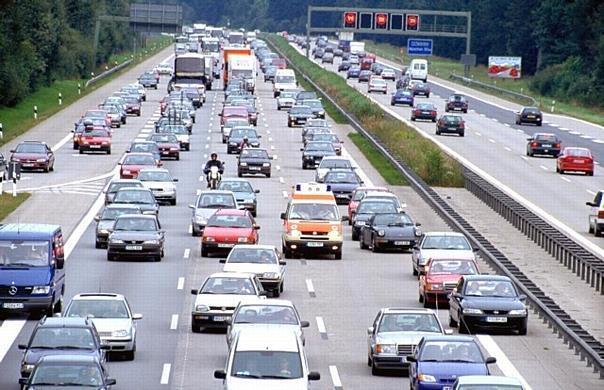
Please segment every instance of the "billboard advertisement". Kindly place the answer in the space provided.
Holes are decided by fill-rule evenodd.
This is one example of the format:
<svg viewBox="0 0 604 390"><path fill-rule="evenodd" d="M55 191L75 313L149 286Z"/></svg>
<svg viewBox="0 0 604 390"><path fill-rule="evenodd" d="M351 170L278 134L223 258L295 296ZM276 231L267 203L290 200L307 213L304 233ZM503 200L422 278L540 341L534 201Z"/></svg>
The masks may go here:
<svg viewBox="0 0 604 390"><path fill-rule="evenodd" d="M489 56L488 59L488 76L492 77L503 78L521 78L521 65L522 57L511 57Z"/></svg>

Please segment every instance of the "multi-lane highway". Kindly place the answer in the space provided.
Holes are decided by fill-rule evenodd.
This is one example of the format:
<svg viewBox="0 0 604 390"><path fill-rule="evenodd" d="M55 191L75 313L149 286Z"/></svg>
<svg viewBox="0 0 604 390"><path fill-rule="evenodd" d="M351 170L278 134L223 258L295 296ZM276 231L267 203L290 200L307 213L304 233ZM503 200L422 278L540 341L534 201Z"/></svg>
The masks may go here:
<svg viewBox="0 0 604 390"><path fill-rule="evenodd" d="M226 155L226 147L221 141L218 113L222 107L223 95L220 88L208 92L208 101L198 112L191 139L191 152L182 152L180 161L166 161L165 165L178 180L178 205L161 207L160 218L166 233L166 256L161 263L133 262L107 262L104 250L94 249L94 225L90 219L102 183L114 174L115 164L129 141L150 133L154 118L159 117L158 104L166 83L164 79L158 91L149 91L142 118L130 118L127 126L114 130L114 153L110 156L80 156L72 152L69 143L58 148L57 172L50 174L29 174L21 186L31 188L68 183L55 189L40 190L10 218L47 223L61 223L71 235L68 244L71 249L67 264L67 299L80 292L117 292L126 295L134 312L144 314L138 328L137 358L131 362L115 361L108 364L109 373L119 381L115 389L220 389L221 382L213 379L212 370L223 367L227 351L224 333L214 332L195 334L190 330L190 311L194 299L189 290L198 287L206 276L222 269L217 258L201 258L199 239L190 235L190 211L188 207L204 184L200 179L201 167L213 150L226 162L225 178L236 176L236 158ZM408 379L395 375L372 377L366 362L366 330L380 307L417 307L417 280L411 275L410 254L369 254L350 239L350 228L346 226L343 260L314 259L288 260L283 298L295 302L303 319L311 322L306 334L310 368L322 373L322 380L312 385L314 389L399 389L408 387ZM499 359L495 372L523 378L532 389L598 388L601 384L598 378L534 316L530 318L528 336L479 335L478 339L487 353ZM314 172L301 169L300 128L287 128L287 113L277 111L270 84L263 82L261 75L257 81L258 108L260 115L258 126L262 143L275 157L272 178L250 178L255 188L260 189L257 221L260 225L260 243L279 246L281 229L279 217L294 184L313 180ZM18 389L20 353L15 346L27 340L35 321L13 318L0 323L0 389ZM444 223L409 188L393 188L408 205L408 212L426 231L447 229ZM61 113L51 121L70 124L86 109L94 106L115 89L133 80L144 68L139 67L111 83L111 89L92 94L89 101L75 103L73 113ZM383 180L354 146L345 142L346 154L355 159L367 184L384 185ZM31 135L55 144L57 136L40 131ZM346 142L350 127L334 125L334 131ZM439 310L439 318L446 324L446 310ZM153 59L158 62L170 56L165 52ZM95 177L99 178L87 184L81 180Z"/></svg>

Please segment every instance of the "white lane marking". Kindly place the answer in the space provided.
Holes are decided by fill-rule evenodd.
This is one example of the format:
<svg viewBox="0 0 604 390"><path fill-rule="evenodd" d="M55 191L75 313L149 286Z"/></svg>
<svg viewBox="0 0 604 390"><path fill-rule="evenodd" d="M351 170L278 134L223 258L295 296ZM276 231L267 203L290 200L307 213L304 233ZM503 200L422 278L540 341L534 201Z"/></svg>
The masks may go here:
<svg viewBox="0 0 604 390"><path fill-rule="evenodd" d="M319 316L317 316L316 319L317 326L319 333L323 334L327 334L327 331L324 322L323 318Z"/></svg>
<svg viewBox="0 0 604 390"><path fill-rule="evenodd" d="M491 121L498 122L500 121L496 118L490 118L493 120Z"/></svg>
<svg viewBox="0 0 604 390"><path fill-rule="evenodd" d="M509 127L511 127L510 124L506 123L504 123L504 126Z"/></svg>
<svg viewBox="0 0 604 390"><path fill-rule="evenodd" d="M269 142L273 142L273 138L271 137L269 137L268 140Z"/></svg>
<svg viewBox="0 0 604 390"><path fill-rule="evenodd" d="M520 129L516 129L518 133L520 133L524 134L525 133L524 130Z"/></svg>
<svg viewBox="0 0 604 390"><path fill-rule="evenodd" d="M528 161L528 157L521 155L520 157L526 161Z"/></svg>
<svg viewBox="0 0 604 390"><path fill-rule="evenodd" d="M269 126L269 125L265 123L265 127L268 128Z"/></svg>
<svg viewBox="0 0 604 390"><path fill-rule="evenodd" d="M597 139L593 139L592 142L600 144L604 144L604 140Z"/></svg>
<svg viewBox="0 0 604 390"><path fill-rule="evenodd" d="M276 165L276 168L279 172L281 169L280 165Z"/></svg>
<svg viewBox="0 0 604 390"><path fill-rule="evenodd" d="M542 120L542 123L545 124L549 124L550 122L546 120Z"/></svg>
<svg viewBox="0 0 604 390"><path fill-rule="evenodd" d="M334 365L329 365L329 370L331 378L334 388L338 389L342 389L342 382L341 382L337 367Z"/></svg>
<svg viewBox="0 0 604 390"><path fill-rule="evenodd" d="M267 130L266 133L270 135L271 134L270 130Z"/></svg>
<svg viewBox="0 0 604 390"><path fill-rule="evenodd" d="M274 145L270 145L270 149L272 150L276 150L275 149Z"/></svg>
<svg viewBox="0 0 604 390"><path fill-rule="evenodd" d="M512 150L511 148L506 146L507 147L504 147L505 150L509 152L513 151Z"/></svg>
<svg viewBox="0 0 604 390"><path fill-rule="evenodd" d="M540 165L540 168L547 171L549 169L543 165Z"/></svg>
<svg viewBox="0 0 604 390"><path fill-rule="evenodd" d="M580 138L585 139L593 139L593 137L588 135L581 135Z"/></svg>
<svg viewBox="0 0 604 390"><path fill-rule="evenodd" d="M315 289L313 283L311 279L306 279L305 281L307 289L310 295L314 295L315 293Z"/></svg>
<svg viewBox="0 0 604 390"><path fill-rule="evenodd" d="M570 131L569 134L576 135L580 135L581 133L582 132L574 131Z"/></svg>
<svg viewBox="0 0 604 390"><path fill-rule="evenodd" d="M141 134L146 134L151 133L152 129L142 129L141 132Z"/></svg>
<svg viewBox="0 0 604 390"><path fill-rule="evenodd" d="M560 176L561 179L569 183L571 183L571 180L563 176Z"/></svg>
<svg viewBox="0 0 604 390"><path fill-rule="evenodd" d="M288 192L286 191L282 191L282 194L283 198L287 198L288 196Z"/></svg>
<svg viewBox="0 0 604 390"><path fill-rule="evenodd" d="M560 127L560 125L555 123L550 123L549 125L553 127Z"/></svg>
<svg viewBox="0 0 604 390"><path fill-rule="evenodd" d="M489 142L493 143L493 144L497 142L493 139L489 139Z"/></svg>
<svg viewBox="0 0 604 390"><path fill-rule="evenodd" d="M183 277L179 277L177 283L177 290L182 290L184 288L185 278Z"/></svg>
<svg viewBox="0 0 604 390"><path fill-rule="evenodd" d="M586 193L587 191L590 195L595 196L596 194L597 193L588 189L586 189Z"/></svg>
<svg viewBox="0 0 604 390"><path fill-rule="evenodd" d="M193 225L189 224L188 229L188 233L191 234L192 232L192 226Z"/></svg>
<svg viewBox="0 0 604 390"><path fill-rule="evenodd" d="M565 127L560 127L559 130L566 131L570 131L570 129Z"/></svg>
<svg viewBox="0 0 604 390"><path fill-rule="evenodd" d="M154 123L152 122L150 123L148 123L143 126L144 129L151 129L155 127Z"/></svg>
<svg viewBox="0 0 604 390"><path fill-rule="evenodd" d="M196 191L196 195L199 196L201 194L202 190L201 189L197 189Z"/></svg>
<svg viewBox="0 0 604 390"><path fill-rule="evenodd" d="M478 114L482 117L486 117L486 115L482 113Z"/></svg>
<svg viewBox="0 0 604 390"><path fill-rule="evenodd" d="M188 248L187 247L184 251L183 258L188 259L190 255L190 249Z"/></svg>
<svg viewBox="0 0 604 390"><path fill-rule="evenodd" d="M20 333L26 322L26 320L5 320L0 327L0 362L2 361L7 352L8 352L14 341Z"/></svg>
<svg viewBox="0 0 604 390"><path fill-rule="evenodd" d="M479 132L475 132L475 135L480 136L481 136L483 135Z"/></svg>
<svg viewBox="0 0 604 390"><path fill-rule="evenodd" d="M211 145L207 144L205 146L206 149L209 149L209 146Z"/></svg>
<svg viewBox="0 0 604 390"><path fill-rule="evenodd" d="M160 382L160 384L165 385L169 383L169 380L171 368L171 364L167 363L166 362L163 366Z"/></svg>
<svg viewBox="0 0 604 390"><path fill-rule="evenodd" d="M283 177L279 177L279 182L283 184L284 182L284 181Z"/></svg>
<svg viewBox="0 0 604 390"><path fill-rule="evenodd" d="M174 314L171 316L170 329L171 330L176 330L178 326L178 318L179 318L178 314Z"/></svg>
<svg viewBox="0 0 604 390"><path fill-rule="evenodd" d="M210 141L211 139L210 135L209 137L208 135L207 140Z"/></svg>
<svg viewBox="0 0 604 390"><path fill-rule="evenodd" d="M481 344L489 354L491 356L495 357L497 361L497 365L505 376L512 377L516 378L521 381L523 385L526 390L533 390L530 386L526 381L521 375L505 354L496 343L492 337L488 335L476 335L476 336Z"/></svg>

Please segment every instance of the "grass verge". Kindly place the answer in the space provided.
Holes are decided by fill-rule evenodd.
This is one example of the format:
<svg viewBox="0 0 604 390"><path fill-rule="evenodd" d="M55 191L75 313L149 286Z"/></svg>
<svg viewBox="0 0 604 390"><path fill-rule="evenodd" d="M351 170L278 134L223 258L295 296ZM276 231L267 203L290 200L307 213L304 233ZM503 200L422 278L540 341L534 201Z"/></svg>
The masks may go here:
<svg viewBox="0 0 604 390"><path fill-rule="evenodd" d="M389 185L394 185L399 186L408 185L408 183L404 177L398 169L372 145L370 141L360 134L356 133L349 133L348 136L357 147L363 154L371 164L380 174Z"/></svg>
<svg viewBox="0 0 604 390"><path fill-rule="evenodd" d="M164 40L158 40L151 44L147 50L134 57L133 63L125 68L102 79L86 88L84 88L86 80L58 80L51 85L40 89L30 95L13 107L0 107L0 121L3 125L4 136L0 141L0 146L24 133L32 127L83 97L104 85L161 50L169 44ZM38 121L33 118L33 106L38 108ZM66 129L49 129L49 131L59 131L71 129L71 124L66 124ZM58 104L58 93L62 93L62 105ZM126 53L122 62L131 57ZM78 84L81 88L81 94L78 94Z"/></svg>
<svg viewBox="0 0 604 390"><path fill-rule="evenodd" d="M2 193L0 196L0 221L2 221L17 208L26 200L30 197L31 193L18 193L16 197L14 197L9 193Z"/></svg>
<svg viewBox="0 0 604 390"><path fill-rule="evenodd" d="M388 115L376 104L347 84L345 80L333 72L327 71L312 62L300 54L282 37L275 35L270 35L266 38L285 55L294 64L330 96L334 99L337 104L358 120L361 125L381 141L397 159L402 160L422 178L428 185L446 187L463 187L464 180L459 163L446 154L431 141L421 136L415 129Z"/></svg>
<svg viewBox="0 0 604 390"><path fill-rule="evenodd" d="M323 107L324 107L327 114L335 123L340 124L347 124L348 120L346 118L330 101L325 99L326 100L322 100ZM296 71L296 78L299 82L303 89L309 91L315 91L320 96L320 92L315 89L313 85L309 83Z"/></svg>
<svg viewBox="0 0 604 390"><path fill-rule="evenodd" d="M550 112L552 101L551 97L543 96L530 88L531 76L524 76L520 79L492 79L487 74L487 66L479 65L470 69L470 77L475 80L493 85L513 92L525 94L535 98L543 111ZM557 100L555 104L555 113L562 114L604 125L604 110L593 107L588 107L572 101L561 101ZM451 74L464 75L464 69L462 63L441 57L434 56L429 58L429 74L458 83L458 81L448 79ZM371 52L382 58L407 66L413 58L400 52L401 48L388 44L365 41L367 51ZM497 92L490 89L482 88L472 85L462 84L468 87L479 90L494 96L521 104L526 104L526 101L515 99L509 95Z"/></svg>

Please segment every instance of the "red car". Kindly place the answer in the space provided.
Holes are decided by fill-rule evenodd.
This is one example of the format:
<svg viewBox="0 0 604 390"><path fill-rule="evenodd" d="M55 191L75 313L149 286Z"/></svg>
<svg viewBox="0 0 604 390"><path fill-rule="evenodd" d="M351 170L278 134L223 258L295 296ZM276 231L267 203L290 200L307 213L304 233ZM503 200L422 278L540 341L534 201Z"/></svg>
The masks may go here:
<svg viewBox="0 0 604 390"><path fill-rule="evenodd" d="M161 158L173 158L179 161L180 157L180 144L175 134L167 133L157 133L151 135L147 140L157 143L160 152Z"/></svg>
<svg viewBox="0 0 604 390"><path fill-rule="evenodd" d="M479 270L475 261L471 259L429 259L425 266L425 274L420 275L419 288L419 302L424 304L424 307L428 307L432 304L444 303L448 303L448 296L454 288L462 275L475 275L479 274Z"/></svg>
<svg viewBox="0 0 604 390"><path fill-rule="evenodd" d="M245 119L249 121L249 116L248 109L243 106L224 106L222 112L218 114L221 118L221 126L224 125L225 120L231 118L241 118Z"/></svg>
<svg viewBox="0 0 604 390"><path fill-rule="evenodd" d="M378 191L391 192L387 188L383 187L358 187L352 192L351 199L348 205L348 209L349 225L352 225L353 216L361 200L363 199L367 192L380 192Z"/></svg>
<svg viewBox="0 0 604 390"><path fill-rule="evenodd" d="M24 141L19 143L15 149L11 150L10 162L19 162L22 169L41 169L47 172L54 170L55 157L54 153L51 149L45 142L37 141Z"/></svg>
<svg viewBox="0 0 604 390"><path fill-rule="evenodd" d="M161 162L158 162L151 153L127 153L119 164L120 166L120 179L135 179L138 175L139 171L144 168L157 167L161 166Z"/></svg>
<svg viewBox="0 0 604 390"><path fill-rule="evenodd" d="M203 231L201 242L201 257L207 257L210 253L219 252L229 252L236 244L256 244L259 238L258 231L260 228L256 223L250 211L246 210L230 209L218 209L209 219Z"/></svg>
<svg viewBox="0 0 604 390"><path fill-rule="evenodd" d="M593 176L594 172L594 160L590 150L586 148L574 147L565 147L558 156L557 161L556 171L563 175L567 171L585 172L589 176Z"/></svg>
<svg viewBox="0 0 604 390"><path fill-rule="evenodd" d="M81 134L79 141L79 153L82 154L86 151L88 152L97 151L101 151L107 154L111 154L111 134L108 130L104 129L95 129L91 130L85 129Z"/></svg>

